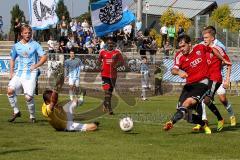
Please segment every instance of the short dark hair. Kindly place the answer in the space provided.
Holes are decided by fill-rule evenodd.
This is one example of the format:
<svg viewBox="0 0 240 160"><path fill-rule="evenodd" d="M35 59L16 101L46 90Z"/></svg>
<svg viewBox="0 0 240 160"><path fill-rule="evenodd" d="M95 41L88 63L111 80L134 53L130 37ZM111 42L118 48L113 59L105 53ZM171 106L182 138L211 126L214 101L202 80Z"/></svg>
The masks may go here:
<svg viewBox="0 0 240 160"><path fill-rule="evenodd" d="M204 28L203 31L203 35L205 33L209 33L213 36L215 37L216 33L216 28L213 26L208 26Z"/></svg>
<svg viewBox="0 0 240 160"><path fill-rule="evenodd" d="M145 59L147 60L147 57L146 56L142 56L142 60Z"/></svg>
<svg viewBox="0 0 240 160"><path fill-rule="evenodd" d="M50 103L51 99L51 98L53 91L49 89L48 89L44 91L43 95L43 99L45 103Z"/></svg>
<svg viewBox="0 0 240 160"><path fill-rule="evenodd" d="M69 52L70 53L71 52L75 53L75 49L73 48L71 48Z"/></svg>
<svg viewBox="0 0 240 160"><path fill-rule="evenodd" d="M187 42L185 43L190 43L191 41L191 40L190 36L186 35L181 35L183 36L179 36L177 40L178 43L182 41Z"/></svg>

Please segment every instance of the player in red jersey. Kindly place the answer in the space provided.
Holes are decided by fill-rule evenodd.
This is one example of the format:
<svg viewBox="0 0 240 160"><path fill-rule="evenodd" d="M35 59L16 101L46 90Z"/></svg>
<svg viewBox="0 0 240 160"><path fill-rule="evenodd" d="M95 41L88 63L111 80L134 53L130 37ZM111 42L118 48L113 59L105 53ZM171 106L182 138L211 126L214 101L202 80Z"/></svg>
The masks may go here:
<svg viewBox="0 0 240 160"><path fill-rule="evenodd" d="M220 54L223 58L227 66L227 71L226 80L224 84L222 84L226 87L228 86L230 82L231 66L230 59L222 48L214 44L215 36L216 32L214 28L211 26L207 26L203 31L204 44L210 47L214 50L208 54L207 59L209 67L209 77L210 81L208 87L209 85L209 91L207 95L204 100L204 102L208 107L215 115L217 117L218 121L217 131L221 131L223 127L224 123L224 121L219 111L213 102L215 93L218 89L222 83L222 76L221 72L222 68L222 61L219 57L212 53L214 52ZM193 128L195 130L199 130L200 126L199 125Z"/></svg>
<svg viewBox="0 0 240 160"><path fill-rule="evenodd" d="M103 82L102 86L103 90L104 90L105 96L103 104L103 110L111 115L113 114L113 112L111 104L111 100L113 89L114 89L117 77L117 67L124 64L124 61L120 50L116 49L114 49L114 43L112 38L110 36L107 41L107 49L103 49L100 51L98 61L102 64L101 68L102 84Z"/></svg>
<svg viewBox="0 0 240 160"><path fill-rule="evenodd" d="M177 75L182 78L186 79L186 85L184 86L181 94L179 100L177 111L173 116L170 121L165 124L164 129L166 131L172 128L174 123L187 116L187 120L192 123L199 124L204 128L206 134L211 134L211 130L200 117L194 114L188 114L191 109L196 109L195 107L201 100L208 89L208 76L209 76L207 60L207 53L212 51L210 47L206 47L206 46L202 44L192 47L190 37L186 35L178 37L178 41L180 50L175 56L175 62L174 66L171 71L173 75Z"/></svg>

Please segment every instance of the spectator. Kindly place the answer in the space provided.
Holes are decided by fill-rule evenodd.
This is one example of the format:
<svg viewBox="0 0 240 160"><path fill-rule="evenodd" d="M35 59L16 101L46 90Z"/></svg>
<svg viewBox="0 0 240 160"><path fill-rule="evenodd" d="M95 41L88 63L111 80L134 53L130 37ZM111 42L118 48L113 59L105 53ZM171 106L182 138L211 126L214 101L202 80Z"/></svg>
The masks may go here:
<svg viewBox="0 0 240 160"><path fill-rule="evenodd" d="M66 20L65 21L65 16L62 16L62 20L60 21L60 25L61 33L60 31L61 36L62 36L66 37L68 33L68 24Z"/></svg>
<svg viewBox="0 0 240 160"><path fill-rule="evenodd" d="M117 48L121 49L119 50L123 49L124 41L123 43L124 38L124 34L123 29L120 29L117 33Z"/></svg>
<svg viewBox="0 0 240 160"><path fill-rule="evenodd" d="M176 34L175 26L174 25L170 25L172 26L168 27L168 31L167 29L169 41L171 46L174 46L174 42L175 32Z"/></svg>
<svg viewBox="0 0 240 160"><path fill-rule="evenodd" d="M55 43L57 42L54 41L52 36L50 36L50 38L47 43L48 45L48 53L50 53L49 56L50 61L51 60L55 60L56 57L55 56L53 53L55 53Z"/></svg>
<svg viewBox="0 0 240 160"><path fill-rule="evenodd" d="M162 67L157 65L156 64L154 73L155 83L155 94L156 96L164 94L163 93L162 88L162 84L163 72L161 68Z"/></svg>
<svg viewBox="0 0 240 160"><path fill-rule="evenodd" d="M70 23L71 30L72 34L76 34L77 32L76 33L77 29L77 24L78 26L77 20L73 19L72 20Z"/></svg>
<svg viewBox="0 0 240 160"><path fill-rule="evenodd" d="M160 32L162 37L162 41L161 46L162 48L164 46L167 40L167 33L168 27L167 29L166 24L165 24L161 27Z"/></svg>
<svg viewBox="0 0 240 160"><path fill-rule="evenodd" d="M82 24L83 32L85 32L89 31L89 25L86 19L85 19L83 23Z"/></svg>
<svg viewBox="0 0 240 160"><path fill-rule="evenodd" d="M2 26L3 28L3 23L2 16L0 16L0 33L3 33Z"/></svg>
<svg viewBox="0 0 240 160"><path fill-rule="evenodd" d="M172 52L173 48L169 42L168 40L166 43L166 45L165 43L163 50L164 48L164 52L167 59L169 57L171 52Z"/></svg>
<svg viewBox="0 0 240 160"><path fill-rule="evenodd" d="M178 29L178 34L177 32L178 36L178 37L183 36L185 34L184 29L181 25L180 25Z"/></svg>
<svg viewBox="0 0 240 160"><path fill-rule="evenodd" d="M21 24L18 18L16 18L14 24L14 31L15 39L15 43L17 43L19 39L20 32Z"/></svg>
<svg viewBox="0 0 240 160"><path fill-rule="evenodd" d="M62 41L64 40L60 41L59 48L59 52L62 53L67 53L66 47L64 41Z"/></svg>

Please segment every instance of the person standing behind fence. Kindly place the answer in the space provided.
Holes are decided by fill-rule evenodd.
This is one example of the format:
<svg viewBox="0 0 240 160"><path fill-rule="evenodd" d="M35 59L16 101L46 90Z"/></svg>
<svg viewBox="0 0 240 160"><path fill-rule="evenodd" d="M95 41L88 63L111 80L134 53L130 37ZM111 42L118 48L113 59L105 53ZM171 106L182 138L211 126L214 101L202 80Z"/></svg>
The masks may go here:
<svg viewBox="0 0 240 160"><path fill-rule="evenodd" d="M102 86L102 87L104 91L104 96L105 94L103 105L103 110L104 112L108 112L109 115L113 115L113 112L111 104L112 93L114 89L117 78L117 67L123 65L124 63L124 61L120 50L116 49L114 49L114 43L112 37L109 37L107 41L107 49L103 49L100 51L98 60L101 65Z"/></svg>
<svg viewBox="0 0 240 160"><path fill-rule="evenodd" d="M18 42L19 38L20 31L21 27L21 24L18 18L16 18L14 24L14 30L15 40L14 40L16 44Z"/></svg>
<svg viewBox="0 0 240 160"><path fill-rule="evenodd" d="M78 98L79 93L80 81L80 76L81 68L83 65L82 61L78 58L75 57L75 53L74 49L71 49L70 52L70 58L66 60L64 65L65 67L65 82L68 81L69 85L69 94L71 102L74 98Z"/></svg>
<svg viewBox="0 0 240 160"><path fill-rule="evenodd" d="M163 72L163 69L162 71L161 66L157 65L155 65L154 77L155 79L155 94L156 96L161 95L163 94L162 87Z"/></svg>
<svg viewBox="0 0 240 160"><path fill-rule="evenodd" d="M146 64L148 63L147 58L148 57L144 56L142 58L142 62L140 67L141 79L142 91L141 98L143 101L148 100L146 97L146 90L150 88L149 77L150 79L150 73L149 66Z"/></svg>
<svg viewBox="0 0 240 160"><path fill-rule="evenodd" d="M175 27L173 24L169 26L167 32L168 32L168 36L170 44L173 46L174 46L174 41L176 30L175 31Z"/></svg>
<svg viewBox="0 0 240 160"><path fill-rule="evenodd" d="M162 37L162 41L161 46L162 48L164 46L167 40L167 35L168 27L167 29L166 24L165 24L161 27L160 32Z"/></svg>
<svg viewBox="0 0 240 160"><path fill-rule="evenodd" d="M55 41L54 41L52 36L50 36L50 38L47 43L48 44L48 48L49 58L51 60L55 60L56 57L55 56L53 53L55 53Z"/></svg>
<svg viewBox="0 0 240 160"><path fill-rule="evenodd" d="M10 122L14 122L17 117L22 117L17 103L17 96L16 94L22 86L24 92L25 98L30 115L30 120L32 123L36 123L35 115L35 111L34 94L36 85L36 81L38 72L38 68L44 64L47 60L47 56L40 44L32 40L32 28L28 25L23 25L20 30L21 36L21 40L13 46L10 54L11 58L10 63L10 81L8 85L7 95L11 106L13 109L13 114L9 121ZM18 64L16 70L14 72L16 58L18 60Z"/></svg>

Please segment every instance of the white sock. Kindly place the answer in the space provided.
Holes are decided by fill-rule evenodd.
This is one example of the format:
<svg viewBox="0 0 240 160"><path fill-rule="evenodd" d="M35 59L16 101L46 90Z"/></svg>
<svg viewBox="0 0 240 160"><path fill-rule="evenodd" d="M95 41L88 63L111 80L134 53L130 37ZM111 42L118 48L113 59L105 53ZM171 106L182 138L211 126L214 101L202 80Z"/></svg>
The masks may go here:
<svg viewBox="0 0 240 160"><path fill-rule="evenodd" d="M231 104L232 103L227 103L226 107L224 104L225 109L227 110L230 117L235 115L234 114Z"/></svg>
<svg viewBox="0 0 240 160"><path fill-rule="evenodd" d="M30 114L30 118L35 118L35 108L34 99L31 100L26 102L27 104L28 109Z"/></svg>
<svg viewBox="0 0 240 160"><path fill-rule="evenodd" d="M8 99L10 104L13 109L14 113L15 114L19 112L19 109L17 103L17 97L15 93L14 95L10 96L8 96Z"/></svg>
<svg viewBox="0 0 240 160"><path fill-rule="evenodd" d="M204 102L202 100L202 120L207 120L206 110L206 106Z"/></svg>
<svg viewBox="0 0 240 160"><path fill-rule="evenodd" d="M70 99L72 102L74 95L73 97L73 92L70 88L69 93Z"/></svg>

